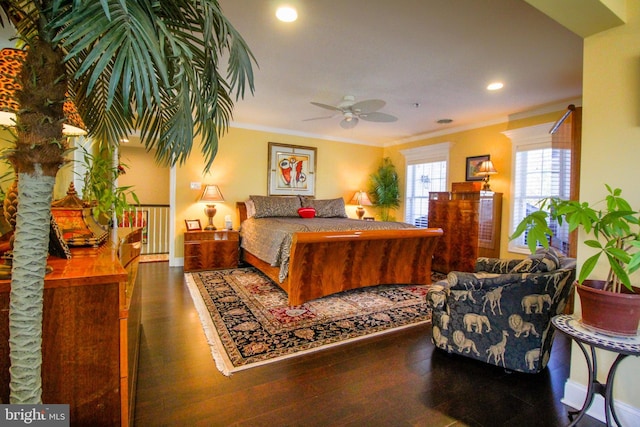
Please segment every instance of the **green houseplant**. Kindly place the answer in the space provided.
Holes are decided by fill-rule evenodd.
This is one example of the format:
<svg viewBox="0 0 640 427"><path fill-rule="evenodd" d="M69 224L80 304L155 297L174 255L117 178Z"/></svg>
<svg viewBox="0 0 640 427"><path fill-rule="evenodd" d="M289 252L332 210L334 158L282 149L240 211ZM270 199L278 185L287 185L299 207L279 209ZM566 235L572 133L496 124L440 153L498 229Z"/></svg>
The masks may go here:
<svg viewBox="0 0 640 427"><path fill-rule="evenodd" d="M540 244L547 249L549 245L548 237L553 235L547 220L568 224L569 231L579 230L589 237L582 243L596 252L585 260L580 269L577 281L577 289L581 299L583 322L597 329L621 335L636 335L640 318L640 289L632 285L631 275L640 269L640 212L633 209L628 201L622 197L622 190L605 184L608 193L603 200L593 203L565 200L558 198L546 198L540 201L540 210L530 213L519 223L510 239L514 239L527 232L527 245L533 253ZM592 299L596 297L609 298L624 304L624 308L613 308L612 316L622 315L613 319L611 325L606 324L609 315L604 313L604 307L597 307L595 313L590 312ZM602 256L608 261L609 271L606 280L588 280ZM634 309L637 300L638 307ZM606 303L608 307L613 303Z"/></svg>
<svg viewBox="0 0 640 427"><path fill-rule="evenodd" d="M86 171L83 176L82 196L84 201L88 203L92 209L93 216L102 223L106 223L115 218L122 218L124 211L130 209L129 196L137 205L140 201L131 186L117 186L113 184L121 173L125 173L126 166L121 163L114 165L112 151L108 146L99 146L97 154L93 154L82 146L83 158L82 162Z"/></svg>
<svg viewBox="0 0 640 427"><path fill-rule="evenodd" d="M391 216L390 211L400 206L400 195L398 175L394 166L390 158L384 158L376 172L370 175L369 194L372 204L380 209L381 219L384 221L393 221L395 218Z"/></svg>

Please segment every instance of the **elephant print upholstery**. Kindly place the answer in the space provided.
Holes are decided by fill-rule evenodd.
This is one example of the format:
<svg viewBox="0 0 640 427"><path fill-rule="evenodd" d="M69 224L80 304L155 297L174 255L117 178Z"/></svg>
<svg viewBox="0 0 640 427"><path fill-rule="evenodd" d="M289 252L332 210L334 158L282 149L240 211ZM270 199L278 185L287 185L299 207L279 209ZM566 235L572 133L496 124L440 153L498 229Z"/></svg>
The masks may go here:
<svg viewBox="0 0 640 427"><path fill-rule="evenodd" d="M561 256L554 249L542 250L525 259L478 258L474 273L450 271L446 279L432 285L426 297L433 314L432 341L438 349L472 358L510 370L528 373L537 373L545 368L549 359L555 330L550 321L552 317L563 312L575 279L576 259Z"/></svg>

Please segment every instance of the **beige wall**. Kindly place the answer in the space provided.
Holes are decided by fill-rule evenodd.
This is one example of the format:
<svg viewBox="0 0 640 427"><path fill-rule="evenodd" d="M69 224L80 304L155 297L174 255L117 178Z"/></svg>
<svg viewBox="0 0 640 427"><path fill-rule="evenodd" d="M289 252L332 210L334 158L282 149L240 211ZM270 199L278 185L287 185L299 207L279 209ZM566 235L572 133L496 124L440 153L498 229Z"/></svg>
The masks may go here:
<svg viewBox="0 0 640 427"><path fill-rule="evenodd" d="M154 152L147 152L144 148L133 145L138 142L133 137L128 145L120 145L120 162L126 165L126 173L118 177L118 186L133 186L133 190L136 194L141 204L159 204L170 205L170 168L166 167L158 166L155 161ZM128 202L133 203L131 199Z"/></svg>
<svg viewBox="0 0 640 427"><path fill-rule="evenodd" d="M267 195L268 142L317 147L316 198L332 198L343 197L347 204L355 191L366 188L369 174L373 172L382 158L383 148L338 142L236 128L230 128L229 133L220 140L218 154L209 172L204 174L204 160L197 145L186 163L177 167L176 172L175 228L176 232L175 257L183 257L183 236L185 219L199 219L204 226L206 218L203 212L203 206L196 201L201 191L190 189L190 182L219 185L226 202L216 204L217 212L214 221L216 227L222 228L225 215L231 215L235 229L239 224L235 209L235 202L245 200L252 194ZM347 213L355 218L355 206L347 206Z"/></svg>
<svg viewBox="0 0 640 427"><path fill-rule="evenodd" d="M405 183L405 162L400 150L444 142L451 142L449 184L465 180L465 157L490 154L498 173L491 178L492 190L503 193L503 210L501 252L502 256L524 256L507 252L509 227L512 148L510 140L501 132L508 130L544 123L554 122L564 114L564 106L556 111L508 121L503 123L383 148L236 128L230 128L229 133L221 139L218 154L209 173L203 173L204 161L196 145L187 163L176 168L176 228L175 257L183 257L184 219L199 219L204 226L206 219L202 206L197 201L201 191L190 189L190 183L218 184L225 198L225 202L216 205L217 211L214 222L218 228L222 227L225 215L231 215L236 229L239 223L235 210L235 202L244 200L251 194L267 194L268 142L317 147L317 166L316 197L321 198L343 197L347 203L357 189L367 189L370 174L374 172L383 157L389 156L399 172L402 194ZM349 216L355 217L355 206L346 206ZM396 218L402 220L405 206L401 205ZM376 211L367 207L367 215L377 215Z"/></svg>
<svg viewBox="0 0 640 427"><path fill-rule="evenodd" d="M491 177L490 181L491 189L496 192L503 193L502 227L500 248L502 257L524 257L520 254L507 253L508 237L510 233L511 189L512 147L511 140L501 133L508 130L541 124L555 122L563 115L565 110L560 109L554 112L536 115L532 113L530 117L511 120L502 123L425 139L385 148L384 155L390 157L396 166L400 175L401 189L405 186L406 165L404 157L400 151L406 149L446 142L450 142L449 173L449 180L447 188L451 190L451 182L465 182L466 157L489 154L498 174ZM401 212L397 218L403 218L405 206L401 206Z"/></svg>
<svg viewBox="0 0 640 427"><path fill-rule="evenodd" d="M581 168L581 199L594 202L602 199L605 191L604 183L621 188L633 207L640 209L640 192L638 188L640 177L640 44L640 1L627 1L627 24L586 38L584 45L583 116L583 138ZM617 372L614 393L616 399L627 403L640 411L640 359L630 358L623 362ZM585 365L581 352L574 346L572 353L571 379L582 384L588 383ZM598 361L602 380L614 356L612 353L600 352ZM581 264L590 254L583 245L578 252L578 260ZM598 273L606 275L607 266L601 265ZM633 283L640 284L640 275L636 273Z"/></svg>

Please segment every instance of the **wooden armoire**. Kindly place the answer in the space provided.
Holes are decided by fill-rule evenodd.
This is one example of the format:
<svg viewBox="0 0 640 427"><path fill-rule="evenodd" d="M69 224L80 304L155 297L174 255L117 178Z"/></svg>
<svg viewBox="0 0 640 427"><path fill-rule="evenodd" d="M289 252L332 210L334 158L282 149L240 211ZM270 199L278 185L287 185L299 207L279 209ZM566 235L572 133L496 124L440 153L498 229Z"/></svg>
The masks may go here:
<svg viewBox="0 0 640 427"><path fill-rule="evenodd" d="M444 233L438 242L432 264L432 269L437 272L446 273L453 271L463 271L472 272L475 267L476 260L479 256L492 257L500 257L500 243L502 200L502 194L488 191L474 191L472 192L431 192L429 196L428 227L442 228Z"/></svg>

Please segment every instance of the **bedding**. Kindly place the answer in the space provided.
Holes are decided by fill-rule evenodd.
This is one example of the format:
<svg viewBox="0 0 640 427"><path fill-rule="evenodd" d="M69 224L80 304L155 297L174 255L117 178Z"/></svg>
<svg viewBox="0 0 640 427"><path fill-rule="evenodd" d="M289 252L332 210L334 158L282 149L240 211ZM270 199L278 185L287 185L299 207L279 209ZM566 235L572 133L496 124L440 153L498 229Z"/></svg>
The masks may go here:
<svg viewBox="0 0 640 427"><path fill-rule="evenodd" d="M240 230L241 242L241 247L272 266L279 267L279 279L281 283L286 279L289 267L289 259L292 241L293 233L298 232L339 231L368 230L385 230L417 228L409 224L397 222L366 221L344 218L300 218L296 211L296 217L275 217L259 218L255 216L242 222Z"/></svg>

